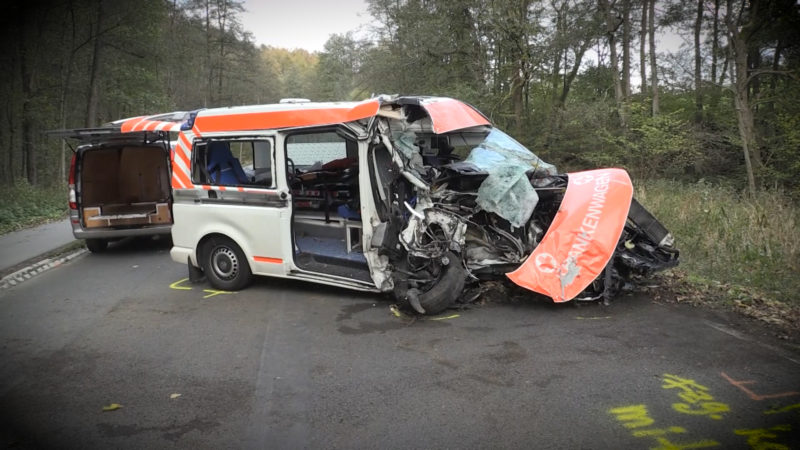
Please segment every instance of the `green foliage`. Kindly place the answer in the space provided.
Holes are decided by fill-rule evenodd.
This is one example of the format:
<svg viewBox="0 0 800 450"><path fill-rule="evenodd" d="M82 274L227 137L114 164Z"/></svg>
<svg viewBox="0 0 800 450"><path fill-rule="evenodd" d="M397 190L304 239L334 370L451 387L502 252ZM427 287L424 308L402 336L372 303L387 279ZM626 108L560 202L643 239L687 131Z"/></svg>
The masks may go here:
<svg viewBox="0 0 800 450"><path fill-rule="evenodd" d="M3 194L0 198L0 234L20 229L48 221L63 218L67 212L67 202L66 193L64 189L33 187L23 181L19 181L11 187L5 188Z"/></svg>
<svg viewBox="0 0 800 450"><path fill-rule="evenodd" d="M644 205L672 232L681 251L681 266L693 276L702 279L723 280L730 283L757 288L779 300L797 302L796 294L800 289L800 212L784 192L777 190L760 191L755 198L749 198L739 189L700 182L693 184L662 180L636 182L636 197Z"/></svg>

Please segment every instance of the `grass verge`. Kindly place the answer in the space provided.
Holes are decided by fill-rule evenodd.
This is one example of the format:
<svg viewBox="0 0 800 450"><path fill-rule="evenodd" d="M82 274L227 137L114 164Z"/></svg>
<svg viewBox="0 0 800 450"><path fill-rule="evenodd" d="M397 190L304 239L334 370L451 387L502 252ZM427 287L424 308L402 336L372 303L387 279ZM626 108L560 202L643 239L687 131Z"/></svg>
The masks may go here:
<svg viewBox="0 0 800 450"><path fill-rule="evenodd" d="M6 233L64 217L67 212L66 194L64 188L53 188L33 187L24 182L18 182L13 187L3 187L3 194L0 198L0 234Z"/></svg>
<svg viewBox="0 0 800 450"><path fill-rule="evenodd" d="M695 303L705 301L722 301L747 315L772 324L792 326L792 322L800 322L800 208L780 191L763 191L750 198L731 188L703 183L691 184L662 180L653 180L637 183L635 195L674 235L681 254L680 268L666 274L668 286L672 285L677 300Z"/></svg>

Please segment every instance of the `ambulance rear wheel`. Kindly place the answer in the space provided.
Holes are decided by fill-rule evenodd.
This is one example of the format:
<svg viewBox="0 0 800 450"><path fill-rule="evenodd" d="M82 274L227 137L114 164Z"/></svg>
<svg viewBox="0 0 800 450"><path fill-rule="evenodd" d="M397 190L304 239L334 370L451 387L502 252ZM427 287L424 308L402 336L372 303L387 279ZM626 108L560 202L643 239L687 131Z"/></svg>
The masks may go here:
<svg viewBox="0 0 800 450"><path fill-rule="evenodd" d="M204 272L211 285L217 289L231 291L239 290L245 287L250 283L252 275L249 263L238 245L228 238L216 236L210 239L204 244L202 254L202 264Z"/></svg>

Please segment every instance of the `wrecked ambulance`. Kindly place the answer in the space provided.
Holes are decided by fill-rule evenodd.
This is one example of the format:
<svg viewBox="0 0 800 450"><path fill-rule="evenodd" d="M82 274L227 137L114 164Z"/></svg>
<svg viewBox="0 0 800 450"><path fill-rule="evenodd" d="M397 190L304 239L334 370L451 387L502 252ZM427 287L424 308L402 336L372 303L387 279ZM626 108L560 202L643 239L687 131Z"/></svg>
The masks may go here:
<svg viewBox="0 0 800 450"><path fill-rule="evenodd" d="M671 234L633 198L631 180L622 168L562 174L496 127L474 107L451 98L382 96L361 102L318 103L296 100L279 104L210 109L193 112L180 128L172 163L173 218L171 258L189 266L193 280L205 276L215 288L229 290L243 289L255 275L291 278L367 291L391 292L400 302L423 314L437 314L460 300L465 287L484 280L506 277L516 284L561 302L572 300L609 300L632 276L676 266L679 257ZM157 121L138 118L136 129L164 127Z"/></svg>

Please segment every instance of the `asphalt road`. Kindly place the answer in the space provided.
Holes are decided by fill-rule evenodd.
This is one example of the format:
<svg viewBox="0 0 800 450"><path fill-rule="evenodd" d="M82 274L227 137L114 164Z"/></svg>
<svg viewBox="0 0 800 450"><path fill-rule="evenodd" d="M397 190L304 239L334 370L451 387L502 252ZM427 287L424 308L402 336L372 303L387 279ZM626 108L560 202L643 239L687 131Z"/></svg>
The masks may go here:
<svg viewBox="0 0 800 450"><path fill-rule="evenodd" d="M308 284L263 279L239 293L221 293L185 282L186 268L170 261L164 243L129 241L101 255L86 255L0 294L0 445L17 448L526 448L800 448L800 352L782 347L744 328L748 323L695 309L654 303L639 295L620 298L610 306L553 305L538 301L493 303L428 319L410 320L392 315L387 298ZM123 405L114 411L102 411L111 404Z"/></svg>
<svg viewBox="0 0 800 450"><path fill-rule="evenodd" d="M69 218L58 221L44 224L38 226L4 234L0 238L0 273L19 264L70 243L76 240L73 236Z"/></svg>

